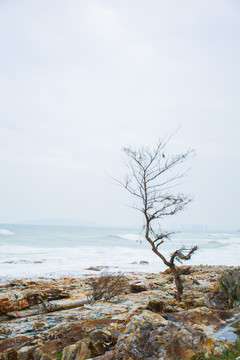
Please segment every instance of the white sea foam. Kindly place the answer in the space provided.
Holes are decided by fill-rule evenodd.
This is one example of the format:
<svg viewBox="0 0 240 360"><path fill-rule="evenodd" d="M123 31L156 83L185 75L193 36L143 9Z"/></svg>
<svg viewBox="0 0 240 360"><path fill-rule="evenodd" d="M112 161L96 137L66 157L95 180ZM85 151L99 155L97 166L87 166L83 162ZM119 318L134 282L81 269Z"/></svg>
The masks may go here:
<svg viewBox="0 0 240 360"><path fill-rule="evenodd" d="M142 241L143 239L143 237L141 235L133 233L128 233L130 234L115 234L115 236L116 236L123 239L134 241Z"/></svg>
<svg viewBox="0 0 240 360"><path fill-rule="evenodd" d="M16 235L14 233L8 230L4 229L0 229L0 235Z"/></svg>
<svg viewBox="0 0 240 360"><path fill-rule="evenodd" d="M104 271L108 268L110 272L119 271L125 273L156 272L164 270L165 266L161 261L151 250L151 246L138 234L138 230L100 228L102 229L63 228L15 226L9 229L15 232L15 236L0 237L0 274L1 278L16 278L38 276L50 276L54 277L65 276L79 276L98 273L86 269L92 266L102 266ZM207 233L183 233L174 235L171 241L167 241L161 245L161 252L168 257L174 250L184 245L188 248L194 245L198 245L199 249L186 264L239 265L240 241L240 234L236 233L215 234ZM141 265L140 261L148 261L146 265Z"/></svg>

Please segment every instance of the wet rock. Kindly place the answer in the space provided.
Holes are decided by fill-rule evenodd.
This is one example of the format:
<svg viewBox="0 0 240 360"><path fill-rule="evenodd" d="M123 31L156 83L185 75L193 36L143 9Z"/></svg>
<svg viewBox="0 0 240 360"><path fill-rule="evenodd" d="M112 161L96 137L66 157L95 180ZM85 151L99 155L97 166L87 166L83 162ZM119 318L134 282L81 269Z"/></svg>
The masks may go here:
<svg viewBox="0 0 240 360"><path fill-rule="evenodd" d="M88 268L85 269L88 270L96 271L100 271L103 269L99 266L92 266Z"/></svg>
<svg viewBox="0 0 240 360"><path fill-rule="evenodd" d="M199 308L193 309L187 311L183 311L171 313L163 313L162 316L167 319L176 322L186 325L191 326L196 325L196 324L205 328L210 325L212 329L216 328L223 324L224 324L225 320L232 318L233 314L231 311L217 310L210 309L204 308Z"/></svg>
<svg viewBox="0 0 240 360"><path fill-rule="evenodd" d="M240 335L240 319L238 319L238 320L231 324L232 328L234 328L234 332L238 335Z"/></svg>

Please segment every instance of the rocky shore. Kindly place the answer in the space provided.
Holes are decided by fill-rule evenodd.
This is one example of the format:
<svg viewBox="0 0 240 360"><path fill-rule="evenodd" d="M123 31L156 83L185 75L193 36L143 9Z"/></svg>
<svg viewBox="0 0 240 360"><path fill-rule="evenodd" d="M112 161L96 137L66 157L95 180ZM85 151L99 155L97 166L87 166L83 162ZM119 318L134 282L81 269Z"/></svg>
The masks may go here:
<svg viewBox="0 0 240 360"><path fill-rule="evenodd" d="M51 279L42 278L17 280L0 285L0 360L50 360L54 359L73 360L95 359L108 360L124 360L129 359L138 360L153 359L173 360L190 359L198 353L212 350L216 353L230 341L234 340L240 333L240 268L221 266L181 266L184 289L182 301L177 303L172 276L168 271L155 274L125 276L121 293L107 300L103 298L94 302L91 296L94 277Z"/></svg>

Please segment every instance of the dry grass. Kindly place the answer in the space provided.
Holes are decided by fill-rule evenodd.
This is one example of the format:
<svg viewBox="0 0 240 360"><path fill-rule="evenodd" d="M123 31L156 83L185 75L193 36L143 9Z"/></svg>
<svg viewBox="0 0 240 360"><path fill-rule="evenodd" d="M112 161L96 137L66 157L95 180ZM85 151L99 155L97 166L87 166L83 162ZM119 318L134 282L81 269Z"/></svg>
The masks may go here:
<svg viewBox="0 0 240 360"><path fill-rule="evenodd" d="M99 277L92 280L90 284L91 290L88 296L89 300L89 302L100 300L109 300L115 296L125 293L127 289L128 285L128 281L126 277L122 274L121 273L113 274L106 274L102 273Z"/></svg>

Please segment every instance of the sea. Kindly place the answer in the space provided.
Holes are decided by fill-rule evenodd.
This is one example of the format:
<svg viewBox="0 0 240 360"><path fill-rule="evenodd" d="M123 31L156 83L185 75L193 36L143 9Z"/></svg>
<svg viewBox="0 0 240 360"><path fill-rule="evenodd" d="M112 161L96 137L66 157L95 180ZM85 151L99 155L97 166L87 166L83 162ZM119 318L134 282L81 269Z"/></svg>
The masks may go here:
<svg viewBox="0 0 240 360"><path fill-rule="evenodd" d="M141 229L128 228L47 226L1 224L0 229L0 283L16 279L34 277L49 277L53 278L66 277L73 277L97 275L101 273L112 273L135 274L154 273L165 270L165 266L162 262L152 251L150 246L145 239ZM186 264L232 265L240 266L240 232L206 232L177 232L168 240L163 243L160 248L163 254L168 257L175 250L183 246L190 248L197 245L199 249Z"/></svg>

